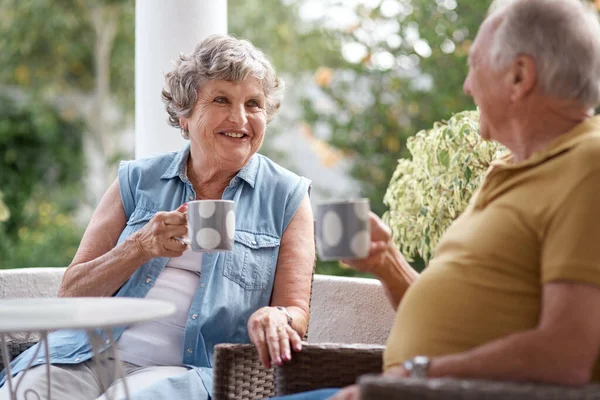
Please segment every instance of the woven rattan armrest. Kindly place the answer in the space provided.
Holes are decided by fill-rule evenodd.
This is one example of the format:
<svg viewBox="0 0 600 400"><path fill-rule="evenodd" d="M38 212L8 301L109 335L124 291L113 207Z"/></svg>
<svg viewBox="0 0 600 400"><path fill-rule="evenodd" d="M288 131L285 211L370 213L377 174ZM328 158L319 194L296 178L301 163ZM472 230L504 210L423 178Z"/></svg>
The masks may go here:
<svg viewBox="0 0 600 400"><path fill-rule="evenodd" d="M421 380L417 379L397 379L378 376L364 376L359 381L361 389L361 400L389 399L408 400L477 400L481 399L490 400L594 400L600 400L600 385L593 384L576 387L559 386L476 380L462 380L446 378Z"/></svg>
<svg viewBox="0 0 600 400"><path fill-rule="evenodd" d="M23 342L13 341L8 341L7 344L9 356L11 360L12 360L24 351L38 342L32 341ZM2 351L0 349L0 370L4 369L4 359Z"/></svg>
<svg viewBox="0 0 600 400"><path fill-rule="evenodd" d="M375 345L313 344L304 344L302 352L292 354L292 361L275 369L275 387L278 395L289 394L324 388L341 387L355 383L357 378L361 375L366 374L380 373L382 368L382 360L383 346Z"/></svg>
<svg viewBox="0 0 600 400"><path fill-rule="evenodd" d="M216 400L247 400L261 399L274 396L273 373L273 369L265 369L260 362L258 358L258 354L254 345L250 344L220 344L215 347L213 369L213 398Z"/></svg>

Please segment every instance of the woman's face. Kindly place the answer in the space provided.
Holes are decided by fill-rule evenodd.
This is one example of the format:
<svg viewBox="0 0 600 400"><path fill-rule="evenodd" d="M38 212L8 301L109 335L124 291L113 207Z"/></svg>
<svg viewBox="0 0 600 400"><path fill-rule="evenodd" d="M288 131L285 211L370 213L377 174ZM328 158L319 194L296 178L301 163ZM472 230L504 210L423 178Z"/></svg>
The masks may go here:
<svg viewBox="0 0 600 400"><path fill-rule="evenodd" d="M205 83L199 92L198 99L191 118L181 118L180 125L189 130L192 149L197 148L208 158L212 158L218 167L240 170L260 148L264 138L267 117L265 107L265 98L260 80L251 77L238 84L221 80L212 80Z"/></svg>

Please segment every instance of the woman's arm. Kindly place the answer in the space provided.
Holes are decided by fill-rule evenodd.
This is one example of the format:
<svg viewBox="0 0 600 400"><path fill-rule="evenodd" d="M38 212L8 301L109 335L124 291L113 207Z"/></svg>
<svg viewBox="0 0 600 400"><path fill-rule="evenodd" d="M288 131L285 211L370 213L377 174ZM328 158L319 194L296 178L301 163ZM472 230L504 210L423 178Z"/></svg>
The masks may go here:
<svg viewBox="0 0 600 400"><path fill-rule="evenodd" d="M146 226L115 247L119 237L126 225L127 220L121 200L118 180L114 181L101 200L85 232L76 254L70 266L66 270L58 293L59 297L98 296L111 296L129 279L136 269L154 257L162 256L177 257L184 251L185 245L173 239L173 236L182 236L187 232L185 215L179 212L157 213Z"/></svg>
<svg viewBox="0 0 600 400"><path fill-rule="evenodd" d="M251 340L257 347L261 361L268 368L272 362L279 366L285 360L291 360L290 341L295 350L301 350L301 339L307 331L309 316L309 306L312 277L315 258L314 222L308 194L302 202L295 215L282 236L271 302L271 307L261 308L250 317L248 327ZM285 312L276 308L278 306L284 307L294 320L290 328Z"/></svg>

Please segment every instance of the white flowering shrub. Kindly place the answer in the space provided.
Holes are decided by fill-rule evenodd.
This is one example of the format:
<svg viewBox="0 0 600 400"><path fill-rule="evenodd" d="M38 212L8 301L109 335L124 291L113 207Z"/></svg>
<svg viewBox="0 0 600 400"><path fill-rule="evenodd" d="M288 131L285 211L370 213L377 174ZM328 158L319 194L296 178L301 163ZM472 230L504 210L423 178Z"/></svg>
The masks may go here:
<svg viewBox="0 0 600 400"><path fill-rule="evenodd" d="M408 259L418 256L427 261L433 256L433 252L440 238L454 220L463 212L472 196L481 183L490 163L504 149L495 142L486 142L479 137L479 116L477 111L465 111L455 115L446 123L435 123L433 129L420 131L406 142L412 159L400 159L393 175L383 201L389 209L382 218L392 229L394 242Z"/></svg>

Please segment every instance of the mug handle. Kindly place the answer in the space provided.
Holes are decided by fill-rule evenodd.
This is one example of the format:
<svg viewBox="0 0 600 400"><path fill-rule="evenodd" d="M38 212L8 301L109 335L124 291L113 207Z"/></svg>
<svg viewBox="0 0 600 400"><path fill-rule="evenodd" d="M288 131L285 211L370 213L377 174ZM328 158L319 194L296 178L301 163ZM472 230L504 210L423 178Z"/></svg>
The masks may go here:
<svg viewBox="0 0 600 400"><path fill-rule="evenodd" d="M189 248L191 243L189 237L174 237L172 238L184 244Z"/></svg>
<svg viewBox="0 0 600 400"><path fill-rule="evenodd" d="M172 238L186 245L186 249L189 249L191 244L189 237L174 237ZM187 203L184 203L183 205L178 208L179 212L187 216L188 212L187 207Z"/></svg>

